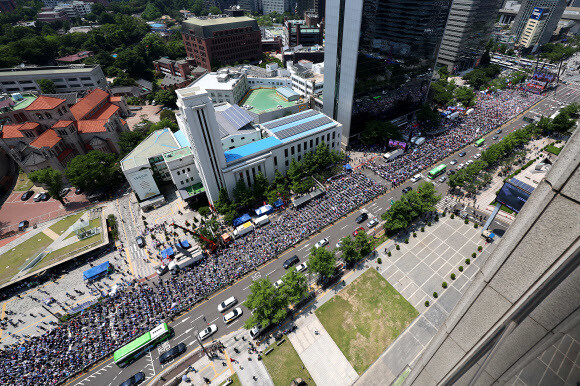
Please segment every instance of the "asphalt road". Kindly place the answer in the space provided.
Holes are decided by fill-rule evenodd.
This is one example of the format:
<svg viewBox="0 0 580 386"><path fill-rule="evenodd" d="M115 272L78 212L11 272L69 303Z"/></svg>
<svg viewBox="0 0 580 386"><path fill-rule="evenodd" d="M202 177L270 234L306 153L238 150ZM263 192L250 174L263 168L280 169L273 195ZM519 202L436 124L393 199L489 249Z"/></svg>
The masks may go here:
<svg viewBox="0 0 580 386"><path fill-rule="evenodd" d="M111 357L94 366L88 373L69 381L66 385L96 385L105 386L118 385L137 372L143 371L147 378L144 384L149 382L172 362L161 366L157 357L169 348L183 342L187 345L187 353L199 347L194 334L211 324L216 324L218 330L212 338L216 339L242 327L244 322L249 316L249 310L242 306L244 315L228 325L223 322L221 313L216 310L219 303L234 295L241 304L249 294L249 287L252 281L266 276L274 283L287 271L281 266L285 260L295 254L300 258L300 262L306 261L310 248L322 238L329 238L329 247L334 248L339 239L350 234L361 225L367 230L366 221L359 225L355 220L362 210L369 214L369 219L374 216L378 217L390 207L390 200L397 200L401 195L402 189L408 186L416 187L422 180L415 183L409 182L389 191L361 208L322 230L284 253L278 258L267 263L254 273L247 276L232 286L225 288L174 321L171 325L175 331L175 335L168 343L159 346L125 369L121 369L114 364ZM496 142L491 139L492 135L499 135L498 141L508 133L525 125L522 116L540 114L551 116L555 111L551 106L558 106L557 99L567 104L573 101L580 102L580 86L560 86L556 93L552 93L533 108L533 113L526 113L511 121L502 127L502 133L496 134L495 130L485 137L487 145ZM463 163L484 149L470 145L432 166L431 168L441 163L449 165L452 159L458 159L459 163ZM126 208L120 208L121 213L124 217L127 237L131 237L133 241L136 230L130 213L126 213ZM497 233L504 233L508 226L495 220L490 229ZM448 189L446 183L440 183L435 179L436 190L444 196ZM466 151L465 157L457 157L460 151ZM374 176L378 181L385 182L380 177ZM365 174L369 175L373 173L365 169ZM427 175L425 170L422 174Z"/></svg>

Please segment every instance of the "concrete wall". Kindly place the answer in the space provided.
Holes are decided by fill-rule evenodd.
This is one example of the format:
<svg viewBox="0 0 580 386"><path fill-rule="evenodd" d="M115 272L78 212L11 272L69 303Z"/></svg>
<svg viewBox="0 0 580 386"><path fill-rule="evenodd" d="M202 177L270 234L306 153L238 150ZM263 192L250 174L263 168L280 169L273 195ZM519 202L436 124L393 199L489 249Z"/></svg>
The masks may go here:
<svg viewBox="0 0 580 386"><path fill-rule="evenodd" d="M579 266L580 244L580 133L576 131L564 148L545 180L540 183L481 271L477 274L471 287L413 367L406 384L426 385L437 384L466 384L475 379L475 384L505 383L509 381L544 350L580 323L580 270ZM532 380L530 384L538 384L539 380Z"/></svg>

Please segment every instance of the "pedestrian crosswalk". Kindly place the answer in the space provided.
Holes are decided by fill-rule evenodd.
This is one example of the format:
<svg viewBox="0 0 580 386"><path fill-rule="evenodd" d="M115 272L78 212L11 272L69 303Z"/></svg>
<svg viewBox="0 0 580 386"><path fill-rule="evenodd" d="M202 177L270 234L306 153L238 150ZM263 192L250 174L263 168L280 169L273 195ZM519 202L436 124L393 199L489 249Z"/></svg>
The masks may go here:
<svg viewBox="0 0 580 386"><path fill-rule="evenodd" d="M441 212L448 211L452 210L455 206L456 202L451 196L445 196L435 205L436 209Z"/></svg>

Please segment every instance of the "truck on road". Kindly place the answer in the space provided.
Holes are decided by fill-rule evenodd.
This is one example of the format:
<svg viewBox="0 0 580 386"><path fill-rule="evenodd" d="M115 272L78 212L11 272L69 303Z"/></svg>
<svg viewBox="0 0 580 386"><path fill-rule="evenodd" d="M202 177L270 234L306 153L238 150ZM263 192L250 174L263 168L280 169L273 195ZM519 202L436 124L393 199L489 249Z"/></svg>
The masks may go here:
<svg viewBox="0 0 580 386"><path fill-rule="evenodd" d="M259 227L264 225L270 222L269 217L268 215L264 215L253 219L253 222L255 227Z"/></svg>
<svg viewBox="0 0 580 386"><path fill-rule="evenodd" d="M234 237L237 238L246 234L254 230L254 226L251 221L247 221L247 222L237 227L236 228L233 233L234 233Z"/></svg>
<svg viewBox="0 0 580 386"><path fill-rule="evenodd" d="M384 154L383 157L386 159L384 160L390 161L395 159L403 155L404 153L403 149L396 149L396 150Z"/></svg>

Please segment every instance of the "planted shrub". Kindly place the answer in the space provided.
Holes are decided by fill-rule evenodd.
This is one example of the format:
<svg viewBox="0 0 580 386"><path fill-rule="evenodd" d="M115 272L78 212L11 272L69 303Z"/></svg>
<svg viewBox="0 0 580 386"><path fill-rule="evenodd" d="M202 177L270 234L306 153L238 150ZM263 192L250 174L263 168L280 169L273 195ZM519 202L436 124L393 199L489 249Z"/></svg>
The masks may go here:
<svg viewBox="0 0 580 386"><path fill-rule="evenodd" d="M464 221L464 224L468 224L469 222L468 218L467 220L466 218Z"/></svg>
<svg viewBox="0 0 580 386"><path fill-rule="evenodd" d="M400 250L400 246L398 244L394 247L396 247L396 250Z"/></svg>
<svg viewBox="0 0 580 386"><path fill-rule="evenodd" d="M441 216L444 217L446 217L446 212L443 212Z"/></svg>
<svg viewBox="0 0 580 386"><path fill-rule="evenodd" d="M382 264L382 259L379 257L377 260L377 262L378 264Z"/></svg>
<svg viewBox="0 0 580 386"><path fill-rule="evenodd" d="M433 292L433 296L434 298L438 298L438 293L437 292Z"/></svg>
<svg viewBox="0 0 580 386"><path fill-rule="evenodd" d="M405 238L404 243L407 244L409 243L409 239L407 238Z"/></svg>
<svg viewBox="0 0 580 386"><path fill-rule="evenodd" d="M478 229L476 228L478 228L478 224L476 222L474 225L474 228Z"/></svg>
<svg viewBox="0 0 580 386"><path fill-rule="evenodd" d="M437 214L435 217L435 221L439 221L439 217Z"/></svg>
<svg viewBox="0 0 580 386"><path fill-rule="evenodd" d="M417 237L417 236L416 232L413 232L413 237Z"/></svg>
<svg viewBox="0 0 580 386"><path fill-rule="evenodd" d="M478 246L477 250L480 252L482 251L482 246Z"/></svg>
<svg viewBox="0 0 580 386"><path fill-rule="evenodd" d="M391 255L391 251L388 251L387 254L390 258Z"/></svg>
<svg viewBox="0 0 580 386"><path fill-rule="evenodd" d="M450 217L450 219L454 219L455 215L453 214L451 214Z"/></svg>
<svg viewBox="0 0 580 386"><path fill-rule="evenodd" d="M425 228L424 230L424 227L421 227L421 232L424 232Z"/></svg>
<svg viewBox="0 0 580 386"><path fill-rule="evenodd" d="M458 268L460 272L462 272L464 268L462 267L464 266L459 266L459 268Z"/></svg>
<svg viewBox="0 0 580 386"><path fill-rule="evenodd" d="M475 252L473 253L472 254L472 258L476 258L476 256L477 256Z"/></svg>
<svg viewBox="0 0 580 386"><path fill-rule="evenodd" d="M428 307L429 307L429 303L430 305L429 301L425 301L425 306Z"/></svg>
<svg viewBox="0 0 580 386"><path fill-rule="evenodd" d="M426 224L429 226L433 225L432 224L430 221Z"/></svg>
<svg viewBox="0 0 580 386"><path fill-rule="evenodd" d="M443 288L447 288L448 284L446 282L442 282L442 286Z"/></svg>
<svg viewBox="0 0 580 386"><path fill-rule="evenodd" d="M465 262L468 266L470 264L470 260L468 257L465 261Z"/></svg>
<svg viewBox="0 0 580 386"><path fill-rule="evenodd" d="M450 276L452 280L455 280L456 276L455 273L452 273Z"/></svg>

